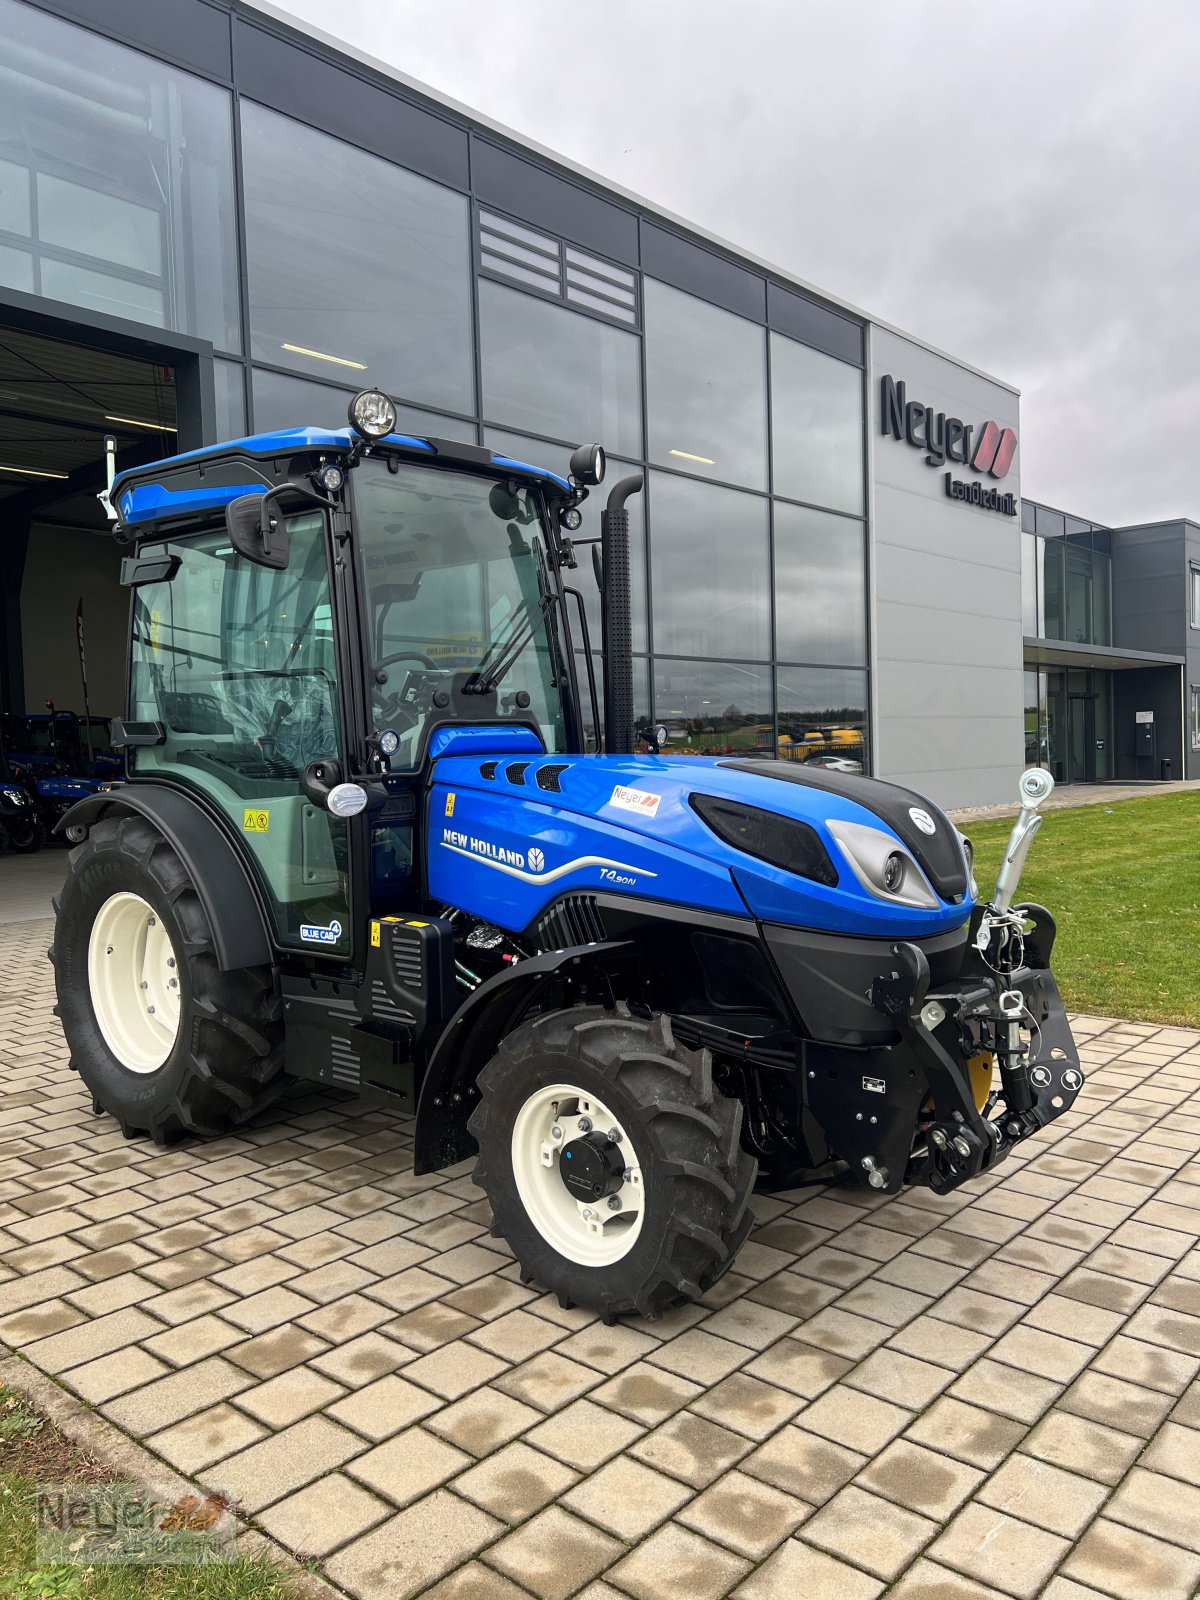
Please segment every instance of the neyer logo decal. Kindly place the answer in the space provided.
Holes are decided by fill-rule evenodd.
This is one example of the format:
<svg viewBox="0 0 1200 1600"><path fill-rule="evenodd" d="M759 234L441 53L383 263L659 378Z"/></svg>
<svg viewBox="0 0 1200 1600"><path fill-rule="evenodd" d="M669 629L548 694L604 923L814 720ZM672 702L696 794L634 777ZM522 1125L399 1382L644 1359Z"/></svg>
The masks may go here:
<svg viewBox="0 0 1200 1600"><path fill-rule="evenodd" d="M990 420L977 427L916 401L908 401L905 382L886 375L880 381L881 432L925 452L926 465L936 468L954 461L1000 481L1010 472L1019 441L1014 429ZM943 475L946 496L1010 516L1017 515L1016 496L974 480L955 479L949 470Z"/></svg>

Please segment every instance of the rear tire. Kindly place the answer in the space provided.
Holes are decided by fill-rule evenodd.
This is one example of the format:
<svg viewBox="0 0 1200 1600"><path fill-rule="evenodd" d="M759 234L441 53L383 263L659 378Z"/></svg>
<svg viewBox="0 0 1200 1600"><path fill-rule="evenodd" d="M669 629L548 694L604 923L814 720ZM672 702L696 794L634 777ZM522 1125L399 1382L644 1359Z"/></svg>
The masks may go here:
<svg viewBox="0 0 1200 1600"><path fill-rule="evenodd" d="M507 1239L525 1275L557 1293L562 1303L598 1309L606 1321L626 1312L652 1318L705 1292L728 1269L754 1221L748 1206L757 1164L741 1147L742 1106L714 1091L710 1055L676 1043L667 1018L641 1019L622 1006L610 1012L598 1007L577 1008L542 1016L513 1031L478 1077L481 1101L468 1124L480 1147L474 1181L485 1190L493 1210L492 1234ZM597 1133L617 1127L626 1170L625 1184L610 1197L641 1213L634 1226L601 1195L591 1225L581 1222L583 1203L567 1192L559 1170L571 1136L578 1137L579 1112L595 1106ZM614 1223L628 1230L617 1248L592 1247ZM544 1107L565 1107L544 1113L545 1131L534 1121ZM542 1193L530 1188L540 1178L548 1186Z"/></svg>
<svg viewBox="0 0 1200 1600"><path fill-rule="evenodd" d="M282 1004L269 966L223 972L217 965L213 930L188 872L175 850L145 818L127 813L102 818L70 853L66 882L56 902L55 943L49 953L56 970L57 1008L72 1059L96 1107L114 1115L127 1137L147 1132L161 1145L184 1133L214 1138L252 1118L282 1094L289 1080L283 1070Z"/></svg>

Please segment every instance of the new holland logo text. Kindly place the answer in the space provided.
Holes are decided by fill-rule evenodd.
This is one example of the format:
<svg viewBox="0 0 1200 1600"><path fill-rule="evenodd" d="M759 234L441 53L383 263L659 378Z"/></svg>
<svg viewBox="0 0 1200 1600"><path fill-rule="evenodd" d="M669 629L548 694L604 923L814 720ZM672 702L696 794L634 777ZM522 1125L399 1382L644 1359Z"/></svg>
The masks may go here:
<svg viewBox="0 0 1200 1600"><path fill-rule="evenodd" d="M1000 481L1011 470L1019 439L1014 429L989 420L977 429L959 418L907 398L906 383L885 374L880 385L881 432L924 452L925 464L937 468L954 461ZM986 486L977 480L955 479L949 470L943 475L947 497L1012 516L1017 515L1016 495Z"/></svg>
<svg viewBox="0 0 1200 1600"><path fill-rule="evenodd" d="M548 865L543 849L532 845L527 852L499 845L489 839L444 827L440 846L454 853L475 859L481 864L530 884L549 883L584 868L596 867L603 882L631 886L641 877L652 878L657 874L641 867L592 854L582 855L552 866Z"/></svg>

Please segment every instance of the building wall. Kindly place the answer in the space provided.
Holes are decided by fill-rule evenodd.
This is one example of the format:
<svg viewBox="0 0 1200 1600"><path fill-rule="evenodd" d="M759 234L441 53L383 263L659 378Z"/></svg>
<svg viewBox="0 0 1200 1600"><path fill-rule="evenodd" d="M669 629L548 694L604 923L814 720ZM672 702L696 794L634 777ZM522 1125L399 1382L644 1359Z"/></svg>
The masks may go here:
<svg viewBox="0 0 1200 1600"><path fill-rule="evenodd" d="M1184 623L1186 662L1185 673L1184 716L1185 720L1184 745L1186 756L1186 777L1200 780L1200 749L1193 746L1190 725L1190 704L1192 687L1200 688L1200 627L1191 627L1190 606L1191 572L1192 567L1200 568L1200 525L1189 521L1184 524L1184 580L1186 588Z"/></svg>
<svg viewBox="0 0 1200 1600"><path fill-rule="evenodd" d="M907 382L907 396L978 427L988 419L1017 428L1018 395L890 331L871 327L869 429L874 489L872 603L874 625L875 743L878 774L920 788L941 805L960 808L1011 799L1023 762L1023 691L1019 520L946 497L943 468L927 466L924 452L881 432L880 382L885 373ZM1019 452L1001 487L1019 497ZM993 482L965 466L953 467L955 478Z"/></svg>
<svg viewBox="0 0 1200 1600"><path fill-rule="evenodd" d="M78 599L83 598L91 711L102 716L122 713L125 650L128 621L128 593L119 583L119 553L110 537L88 532L34 526L31 536L21 597L26 707L30 712L39 712L48 697L61 709L84 710L75 633L75 616Z"/></svg>

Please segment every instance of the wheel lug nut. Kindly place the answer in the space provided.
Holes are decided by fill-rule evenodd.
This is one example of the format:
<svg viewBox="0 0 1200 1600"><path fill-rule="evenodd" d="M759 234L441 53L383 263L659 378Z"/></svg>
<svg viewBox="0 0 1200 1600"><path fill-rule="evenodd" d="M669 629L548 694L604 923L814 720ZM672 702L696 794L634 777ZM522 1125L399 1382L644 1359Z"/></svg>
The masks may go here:
<svg viewBox="0 0 1200 1600"><path fill-rule="evenodd" d="M627 1183L631 1182L633 1175L632 1169L627 1168L623 1171L622 1178L622 1182Z"/></svg>
<svg viewBox="0 0 1200 1600"><path fill-rule="evenodd" d="M608 1209L615 1212L622 1210L622 1203L619 1196L614 1194L607 1200Z"/></svg>
<svg viewBox="0 0 1200 1600"><path fill-rule="evenodd" d="M148 1014L152 1015L155 1014L155 1008L152 1004L147 1008Z"/></svg>
<svg viewBox="0 0 1200 1600"><path fill-rule="evenodd" d="M176 961L174 957L169 957L167 961L168 967L173 969L176 965Z"/></svg>
<svg viewBox="0 0 1200 1600"><path fill-rule="evenodd" d="M584 1208L581 1213L582 1220L585 1222L589 1222L593 1220L593 1213L590 1209Z"/></svg>
<svg viewBox="0 0 1200 1600"><path fill-rule="evenodd" d="M553 1140L558 1141L563 1138L563 1131L560 1126L555 1125L551 1127L550 1134Z"/></svg>
<svg viewBox="0 0 1200 1600"><path fill-rule="evenodd" d="M613 1128L608 1131L607 1136L608 1140L614 1144L619 1144L622 1140L622 1131L618 1128Z"/></svg>
<svg viewBox="0 0 1200 1600"><path fill-rule="evenodd" d="M140 987L143 991L148 989L148 982L144 980L140 982Z"/></svg>
<svg viewBox="0 0 1200 1600"><path fill-rule="evenodd" d="M591 1119L586 1116L579 1117L577 1126L580 1132L585 1134L591 1131L593 1125Z"/></svg>

